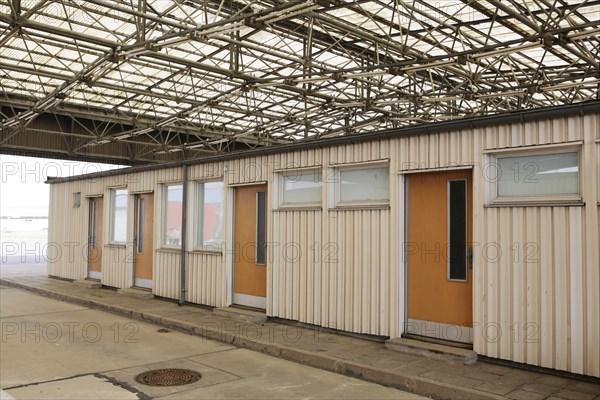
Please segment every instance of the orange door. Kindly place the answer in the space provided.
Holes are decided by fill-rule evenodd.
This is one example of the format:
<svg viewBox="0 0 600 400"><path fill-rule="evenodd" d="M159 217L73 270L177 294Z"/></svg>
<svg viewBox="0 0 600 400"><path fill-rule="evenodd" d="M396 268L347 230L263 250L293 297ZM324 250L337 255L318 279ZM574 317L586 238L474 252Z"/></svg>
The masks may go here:
<svg viewBox="0 0 600 400"><path fill-rule="evenodd" d="M470 263L472 236L472 184L471 171L460 170L410 175L408 179L407 214L408 308L408 321L406 332L420 335L433 336L441 339L462 342L472 342L471 332L472 322L472 269Z"/></svg>
<svg viewBox="0 0 600 400"><path fill-rule="evenodd" d="M88 262L88 277L94 279L101 279L102 269L102 258L103 212L103 197L89 198L89 221L88 225L89 229Z"/></svg>
<svg viewBox="0 0 600 400"><path fill-rule="evenodd" d="M152 288L153 248L153 194L151 193L135 194L135 219L134 223L135 229L134 268L134 285L139 287Z"/></svg>
<svg viewBox="0 0 600 400"><path fill-rule="evenodd" d="M247 306L266 309L266 203L267 185L257 185L236 188L235 195L234 238L235 243L234 272L234 303Z"/></svg>

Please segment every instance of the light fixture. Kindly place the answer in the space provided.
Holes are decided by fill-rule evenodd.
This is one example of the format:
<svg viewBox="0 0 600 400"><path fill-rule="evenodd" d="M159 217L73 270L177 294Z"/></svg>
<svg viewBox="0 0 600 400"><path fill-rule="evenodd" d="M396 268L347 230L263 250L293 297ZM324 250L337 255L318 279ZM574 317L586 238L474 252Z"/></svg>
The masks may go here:
<svg viewBox="0 0 600 400"><path fill-rule="evenodd" d="M23 114L18 115L15 117L13 117L17 119L15 120L24 119L28 119L34 116L34 111L30 110L27 111L22 113Z"/></svg>
<svg viewBox="0 0 600 400"><path fill-rule="evenodd" d="M81 192L74 192L73 195L73 207L78 208L81 206Z"/></svg>
<svg viewBox="0 0 600 400"><path fill-rule="evenodd" d="M551 85L553 84L547 84L540 87L541 91L547 91L567 89L575 88L590 87L595 87L600 84L600 80L593 80L595 81L579 82L567 82L559 84Z"/></svg>
<svg viewBox="0 0 600 400"><path fill-rule="evenodd" d="M119 135L114 137L115 140L121 140L126 139L130 137L131 137L131 133L124 133L126 134Z"/></svg>
<svg viewBox="0 0 600 400"><path fill-rule="evenodd" d="M433 68L453 65L457 64L457 60L446 60L444 61L439 61L421 65L403 68L402 67L402 72L407 73L420 71L421 70Z"/></svg>
<svg viewBox="0 0 600 400"><path fill-rule="evenodd" d="M161 49L155 45L151 44L145 44L140 46L139 46L120 52L119 55L128 58L144 54L148 52L155 52Z"/></svg>
<svg viewBox="0 0 600 400"><path fill-rule="evenodd" d="M169 124L176 122L178 119L178 117L177 116L173 116L156 123L157 128L158 127L162 127Z"/></svg>
<svg viewBox="0 0 600 400"><path fill-rule="evenodd" d="M488 57L504 55L516 52L519 52L536 48L541 46L541 43L532 43L530 44L526 44L494 50L478 54L472 55L472 58L477 59L487 58Z"/></svg>
<svg viewBox="0 0 600 400"><path fill-rule="evenodd" d="M35 108L39 109L43 109L50 108L59 103L60 99L53 97L48 97L39 103L38 103ZM27 118L24 114L21 118Z"/></svg>
<svg viewBox="0 0 600 400"><path fill-rule="evenodd" d="M140 135L152 132L153 130L154 132L154 128L150 127L146 128L145 128L138 130L136 130L132 132L132 135Z"/></svg>
<svg viewBox="0 0 600 400"><path fill-rule="evenodd" d="M170 148L172 149L156 151L154 154L160 155L172 153L179 152L180 152L184 149L178 148Z"/></svg>
<svg viewBox="0 0 600 400"><path fill-rule="evenodd" d="M360 107L364 106L364 102L346 102L342 103L338 102L332 102L331 105L333 107L347 108L348 107Z"/></svg>
<svg viewBox="0 0 600 400"><path fill-rule="evenodd" d="M463 100L463 96L443 96L439 97L434 97L422 98L423 102L430 103L442 102L449 101L459 100Z"/></svg>
<svg viewBox="0 0 600 400"><path fill-rule="evenodd" d="M5 127L12 127L19 124L19 119L14 117L10 119L5 121L2 125Z"/></svg>
<svg viewBox="0 0 600 400"><path fill-rule="evenodd" d="M387 71L367 71L365 72L354 73L342 74L341 77L344 78L355 78L366 77L379 76L389 74L389 72Z"/></svg>
<svg viewBox="0 0 600 400"><path fill-rule="evenodd" d="M320 7L311 0L303 3L299 4L280 10L276 10L271 12L266 15L258 17L254 19L256 22L268 24L284 19L290 18L313 10Z"/></svg>
<svg viewBox="0 0 600 400"><path fill-rule="evenodd" d="M205 143L201 143L199 144L195 144L186 146L186 149L194 149L203 148L205 145Z"/></svg>
<svg viewBox="0 0 600 400"><path fill-rule="evenodd" d="M79 81L72 81L64 86L61 90L61 92L66 92L70 91L74 89L79 85Z"/></svg>
<svg viewBox="0 0 600 400"><path fill-rule="evenodd" d="M483 94L477 94L475 97L479 99L506 96L516 95L517 96L521 96L525 95L525 90L520 89L518 90L514 90L508 91L498 92Z"/></svg>
<svg viewBox="0 0 600 400"><path fill-rule="evenodd" d="M595 28L597 29L586 30L576 33L568 34L567 37L569 39L578 39L596 35L600 34L600 28Z"/></svg>
<svg viewBox="0 0 600 400"><path fill-rule="evenodd" d="M223 143L229 141L229 139L227 138L223 138L225 139L221 139L213 141L207 142L207 144L212 145Z"/></svg>
<svg viewBox="0 0 600 400"><path fill-rule="evenodd" d="M215 37L215 35L222 35L230 33L236 31L240 30L244 25L243 21L240 21L221 26L217 26L201 31L196 32L190 37L202 39L200 38L204 37Z"/></svg>

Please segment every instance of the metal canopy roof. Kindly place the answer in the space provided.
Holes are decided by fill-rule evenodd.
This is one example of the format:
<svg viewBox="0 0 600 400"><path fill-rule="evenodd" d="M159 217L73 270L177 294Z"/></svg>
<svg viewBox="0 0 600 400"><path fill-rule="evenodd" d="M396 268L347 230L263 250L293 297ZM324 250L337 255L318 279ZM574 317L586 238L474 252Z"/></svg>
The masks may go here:
<svg viewBox="0 0 600 400"><path fill-rule="evenodd" d="M599 98L600 76L600 0L441 0L373 1L303 0L299 1L137 0L0 0L0 115L2 127L0 147L32 149L36 140L51 139L46 146L69 156L103 156L125 159L132 163L195 158L235 150L371 132L386 129L588 101Z"/></svg>

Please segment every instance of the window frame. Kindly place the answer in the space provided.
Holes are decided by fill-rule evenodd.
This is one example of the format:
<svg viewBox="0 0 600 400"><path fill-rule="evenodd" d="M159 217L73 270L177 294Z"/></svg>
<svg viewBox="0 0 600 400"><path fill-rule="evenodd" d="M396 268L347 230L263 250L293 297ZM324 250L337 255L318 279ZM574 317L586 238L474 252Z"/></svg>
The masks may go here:
<svg viewBox="0 0 600 400"><path fill-rule="evenodd" d="M508 206L513 205L517 206L558 205L579 205L583 203L582 187L583 183L582 154L582 141L576 142L523 147L521 148L512 148L485 150L486 161L484 171L484 179L486 180L488 189L488 200L485 205L489 207L500 206ZM568 194L547 194L527 196L522 195L502 196L498 196L498 159L505 158L536 156L554 154L567 154L570 153L577 153L578 171L578 193ZM493 164L495 173L492 177L487 175L485 169L489 169Z"/></svg>
<svg viewBox="0 0 600 400"><path fill-rule="evenodd" d="M129 192L127 187L116 187L114 188L110 188L110 197L109 195L110 203L109 221L108 242L109 245L116 245L121 246L126 245L127 241L127 230L129 215ZM115 228L116 206L116 197L118 191L124 191L125 193L126 204L125 211L125 240L121 241L115 239Z"/></svg>
<svg viewBox="0 0 600 400"><path fill-rule="evenodd" d="M193 191L193 197L190 203L192 208L192 214L194 219L193 228L193 251L199 252L214 253L222 254L226 242L225 231L225 211L227 187L225 183L222 179L200 180L196 180L188 182L192 185ZM200 243L201 236L199 231L204 229L204 214L203 210L204 204L204 185L208 183L222 183L222 201L223 213L222 217L223 241L219 244L205 245L204 243Z"/></svg>
<svg viewBox="0 0 600 400"><path fill-rule="evenodd" d="M595 140L596 148L596 183L597 187L596 188L596 205L600 207L600 139Z"/></svg>
<svg viewBox="0 0 600 400"><path fill-rule="evenodd" d="M348 164L333 165L331 175L334 185L331 191L332 195L332 210L355 209L367 209L371 208L384 209L389 209L391 200L391 174L389 160L377 161ZM388 173L388 199L384 200L368 200L346 201L341 201L342 184L341 173L347 171L367 170L378 169L382 169L387 167Z"/></svg>
<svg viewBox="0 0 600 400"><path fill-rule="evenodd" d="M298 168L277 171L277 202L279 210L321 210L323 203L323 194L324 192L323 187L324 181L322 168L320 166L316 167ZM321 190L320 200L313 202L284 203L285 183L286 177L291 176L303 175L307 173L314 173L316 176L320 176Z"/></svg>
<svg viewBox="0 0 600 400"><path fill-rule="evenodd" d="M169 187L177 186L181 186L182 194L183 197L183 182L167 182L161 184L162 188L161 189L161 218L160 241L160 248L163 249L176 250L181 249L181 232L180 235L180 245L167 244L167 230L168 208L169 201L168 200L168 191ZM182 208L184 202L182 197ZM183 214L183 207L182 209L182 216Z"/></svg>

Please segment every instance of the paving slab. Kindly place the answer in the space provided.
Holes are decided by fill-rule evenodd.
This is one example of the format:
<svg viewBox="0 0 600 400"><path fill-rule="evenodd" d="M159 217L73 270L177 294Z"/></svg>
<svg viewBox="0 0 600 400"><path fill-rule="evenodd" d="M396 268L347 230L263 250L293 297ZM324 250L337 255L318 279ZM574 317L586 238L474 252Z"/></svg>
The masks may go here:
<svg viewBox="0 0 600 400"><path fill-rule="evenodd" d="M181 395L182 392L195 391L209 386L218 385L235 380L241 379L240 377L225 371L209 367L198 363L186 358L155 363L118 370L115 370L101 373L100 376L107 377L121 385L134 388L153 398L157 398L177 394ZM201 374L200 380L189 384L178 386L151 386L142 384L136 381L136 376L147 371L159 369L174 369L172 368L192 370ZM219 353L219 357L223 356Z"/></svg>
<svg viewBox="0 0 600 400"><path fill-rule="evenodd" d="M66 399L81 400L81 388L86 388L87 392L92 393L99 399L124 400L137 400L140 398L134 393L121 387L115 385L107 379L91 375L57 380L39 384L16 388L10 390L10 395L19 400L58 399Z"/></svg>

